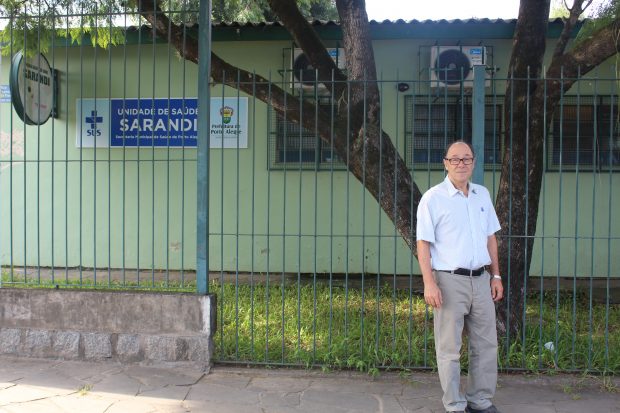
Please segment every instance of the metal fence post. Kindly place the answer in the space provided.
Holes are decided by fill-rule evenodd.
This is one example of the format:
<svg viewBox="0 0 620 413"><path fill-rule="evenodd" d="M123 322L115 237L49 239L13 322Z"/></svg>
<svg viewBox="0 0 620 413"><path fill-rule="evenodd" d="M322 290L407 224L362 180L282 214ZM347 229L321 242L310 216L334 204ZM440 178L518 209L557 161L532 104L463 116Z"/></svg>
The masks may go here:
<svg viewBox="0 0 620 413"><path fill-rule="evenodd" d="M486 67L483 65L476 65L474 68L474 78L472 106L472 145L477 158L476 165L472 177L472 181L479 184L483 184L484 174L484 164L485 160L484 154L485 120L485 87Z"/></svg>
<svg viewBox="0 0 620 413"><path fill-rule="evenodd" d="M198 85L197 154L197 239L196 264L197 294L208 295L208 281L209 267L208 263L209 253L209 153L210 96L209 84L211 45L211 0L201 0L199 15L199 56Z"/></svg>

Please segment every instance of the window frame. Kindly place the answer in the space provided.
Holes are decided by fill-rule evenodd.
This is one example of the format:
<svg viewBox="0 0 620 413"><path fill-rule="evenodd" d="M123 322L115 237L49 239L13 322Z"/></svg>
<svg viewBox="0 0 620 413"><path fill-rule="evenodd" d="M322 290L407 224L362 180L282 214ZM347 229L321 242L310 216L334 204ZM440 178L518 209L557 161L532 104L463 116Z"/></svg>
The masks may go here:
<svg viewBox="0 0 620 413"><path fill-rule="evenodd" d="M308 130L297 123L288 120L270 105L268 109L268 170L310 170L319 171L346 170L346 165L340 159L331 145L320 138L317 131ZM313 102L319 101L318 107L327 108L334 118L336 105L331 96L320 96L311 98ZM335 158L332 162L329 158L330 154ZM292 157L287 160L287 156Z"/></svg>
<svg viewBox="0 0 620 413"><path fill-rule="evenodd" d="M620 98L616 95L565 95L555 109L546 141L546 171L551 172L620 172ZM595 156L604 146L611 164L597 161L605 159L605 156ZM557 134L562 136L559 149L555 146ZM572 110L575 116L565 120ZM584 115L591 115L590 119L582 120ZM615 125L611 128L610 123L615 117ZM569 140L564 140L567 135ZM590 154L587 149L592 149Z"/></svg>
<svg viewBox="0 0 620 413"><path fill-rule="evenodd" d="M448 94L437 95L419 94L405 95L404 113L405 125L404 129L405 137L405 160L407 167L411 170L429 169L434 170L443 170L443 153L450 142L463 139L471 143L472 113L472 96ZM504 96L494 95L485 97L485 131L484 170L496 170L501 164L501 149L505 132L505 126L503 109L504 105ZM442 126L434 119L433 108L442 109L445 116ZM426 108L426 118L420 118L416 113L416 108ZM416 131L416 123L426 120L427 124L421 127L427 129L420 132ZM422 153L426 152L426 156L422 155L423 159L416 159L416 151ZM418 136L426 142L415 140ZM480 160L480 155L476 154L476 159ZM427 116L430 108L431 116Z"/></svg>

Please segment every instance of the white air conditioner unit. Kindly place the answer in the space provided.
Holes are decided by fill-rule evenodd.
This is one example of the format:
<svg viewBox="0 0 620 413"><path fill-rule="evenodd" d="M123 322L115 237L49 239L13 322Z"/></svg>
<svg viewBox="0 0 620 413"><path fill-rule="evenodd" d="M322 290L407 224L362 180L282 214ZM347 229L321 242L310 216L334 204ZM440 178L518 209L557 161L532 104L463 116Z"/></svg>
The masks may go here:
<svg viewBox="0 0 620 413"><path fill-rule="evenodd" d="M465 88L473 88L474 73L473 66L486 64L486 48L482 46L431 46L430 73L431 87L436 88L460 88L461 84ZM488 78L485 82L485 86L491 86Z"/></svg>
<svg viewBox="0 0 620 413"><path fill-rule="evenodd" d="M326 88L321 82L317 81L317 72L301 49L294 48L291 65L292 81L291 85L294 90L314 91L315 85L319 92L325 92ZM346 69L346 64L344 50L343 48L327 48L327 50L339 69ZM322 79L327 82L331 81L331 76L327 79Z"/></svg>

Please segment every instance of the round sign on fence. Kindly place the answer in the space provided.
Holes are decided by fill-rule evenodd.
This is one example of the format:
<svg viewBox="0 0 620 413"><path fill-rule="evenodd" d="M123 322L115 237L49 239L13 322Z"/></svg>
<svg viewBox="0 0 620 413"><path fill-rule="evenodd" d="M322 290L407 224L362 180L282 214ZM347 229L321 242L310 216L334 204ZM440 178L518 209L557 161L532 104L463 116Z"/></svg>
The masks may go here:
<svg viewBox="0 0 620 413"><path fill-rule="evenodd" d="M47 60L42 54L38 53L31 57L26 57L22 50L12 58L10 78L10 86L12 103L19 117L28 125L39 125L45 123L52 114L54 107L54 90L52 69Z"/></svg>

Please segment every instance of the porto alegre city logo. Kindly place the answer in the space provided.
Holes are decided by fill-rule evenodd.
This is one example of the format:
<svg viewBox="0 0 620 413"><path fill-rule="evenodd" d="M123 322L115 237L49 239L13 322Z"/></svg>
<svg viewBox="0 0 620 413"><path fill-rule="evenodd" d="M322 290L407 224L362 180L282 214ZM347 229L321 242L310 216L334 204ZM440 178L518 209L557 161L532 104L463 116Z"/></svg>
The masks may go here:
<svg viewBox="0 0 620 413"><path fill-rule="evenodd" d="M222 106L220 110L220 115L222 116L222 120L224 124L229 124L234 113L234 111L232 107L228 106Z"/></svg>

